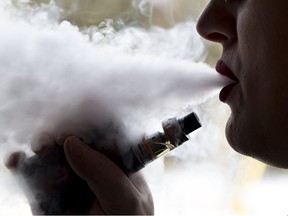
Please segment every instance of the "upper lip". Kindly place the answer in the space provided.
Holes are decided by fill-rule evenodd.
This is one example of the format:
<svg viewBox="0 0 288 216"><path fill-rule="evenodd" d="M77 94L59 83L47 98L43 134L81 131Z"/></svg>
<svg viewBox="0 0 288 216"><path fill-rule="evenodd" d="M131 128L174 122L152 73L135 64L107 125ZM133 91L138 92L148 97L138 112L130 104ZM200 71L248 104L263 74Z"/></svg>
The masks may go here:
<svg viewBox="0 0 288 216"><path fill-rule="evenodd" d="M222 75L226 76L231 79L237 82L239 82L238 78L234 75L231 69L225 64L223 60L219 60L217 63L215 68L218 73Z"/></svg>

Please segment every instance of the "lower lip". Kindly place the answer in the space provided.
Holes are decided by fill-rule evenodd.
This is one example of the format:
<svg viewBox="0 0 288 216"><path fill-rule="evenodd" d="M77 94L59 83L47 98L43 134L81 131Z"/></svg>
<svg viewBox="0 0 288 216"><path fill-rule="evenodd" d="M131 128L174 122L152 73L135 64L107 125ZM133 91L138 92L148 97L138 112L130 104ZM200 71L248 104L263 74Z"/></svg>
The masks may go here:
<svg viewBox="0 0 288 216"><path fill-rule="evenodd" d="M219 98L221 102L225 102L229 95L233 89L237 84L238 83L233 83L231 84L230 84L226 86L220 91Z"/></svg>

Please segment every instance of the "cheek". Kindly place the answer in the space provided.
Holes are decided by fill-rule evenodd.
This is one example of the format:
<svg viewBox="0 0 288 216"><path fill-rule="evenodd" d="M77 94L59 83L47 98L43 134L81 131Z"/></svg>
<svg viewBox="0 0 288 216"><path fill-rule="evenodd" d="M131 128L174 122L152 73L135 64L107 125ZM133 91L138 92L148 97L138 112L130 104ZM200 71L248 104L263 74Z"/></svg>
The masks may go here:
<svg viewBox="0 0 288 216"><path fill-rule="evenodd" d="M260 17L256 15L249 14L250 9L239 15L237 22L238 37L237 52L239 63L239 77L241 89L239 99L232 107L232 114L226 128L226 136L231 146L238 152L261 159L275 161L281 158L283 153L288 152L288 75L288 69L287 52L288 48L287 35L284 31L279 31L279 25L268 25L265 22L265 16Z"/></svg>
<svg viewBox="0 0 288 216"><path fill-rule="evenodd" d="M252 119L260 125L264 125L267 127L266 130L273 129L273 124L268 124L274 122L276 118L278 121L283 123L283 127L287 125L287 122L283 122L283 119L287 120L285 116L288 111L288 77L286 72L288 67L288 65L283 66L282 62L277 60L273 60L269 61L269 56L259 54L257 59L250 61L246 64L248 66L243 73L246 73L242 83L243 91L243 106L245 106L244 112Z"/></svg>
<svg viewBox="0 0 288 216"><path fill-rule="evenodd" d="M265 119L270 119L274 116L275 108L283 101L282 97L288 92L286 81L288 77L284 76L283 71L283 65L279 57L284 54L279 53L280 50L273 48L273 41L270 41L269 35L265 34L266 30L259 22L248 23L245 28L243 27L241 32L239 29L238 51L240 62L240 78L242 98L241 98L243 110L248 119L243 114L243 118L250 122L253 120L259 124ZM272 55L271 52L279 52L277 55ZM261 37L258 35L264 35Z"/></svg>

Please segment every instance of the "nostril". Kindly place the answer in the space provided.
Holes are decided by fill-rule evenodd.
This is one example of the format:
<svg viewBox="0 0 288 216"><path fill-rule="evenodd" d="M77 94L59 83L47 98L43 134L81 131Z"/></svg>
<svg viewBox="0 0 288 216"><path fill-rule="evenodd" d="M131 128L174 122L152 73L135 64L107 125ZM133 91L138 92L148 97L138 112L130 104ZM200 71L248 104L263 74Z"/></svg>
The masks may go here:
<svg viewBox="0 0 288 216"><path fill-rule="evenodd" d="M210 33L212 34L208 34L206 38L207 39L211 41L218 42L220 43L228 40L228 37L226 35L219 33Z"/></svg>

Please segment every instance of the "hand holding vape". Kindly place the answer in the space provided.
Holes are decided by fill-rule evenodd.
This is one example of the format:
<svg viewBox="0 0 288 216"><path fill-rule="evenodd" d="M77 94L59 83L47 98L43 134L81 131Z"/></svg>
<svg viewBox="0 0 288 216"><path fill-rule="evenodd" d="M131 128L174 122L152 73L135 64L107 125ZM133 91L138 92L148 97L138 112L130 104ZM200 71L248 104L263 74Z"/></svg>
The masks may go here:
<svg viewBox="0 0 288 216"><path fill-rule="evenodd" d="M82 214L88 210L95 199L95 196L90 189L86 182L76 175L67 162L63 148L59 146L55 146L54 150L46 154L36 155L29 158L20 166L20 176L24 180L26 191L29 197L30 201L35 203L41 214ZM162 122L163 132L157 132L145 137L139 143L129 146L131 147L117 155L113 154L107 156L121 168L128 176L144 167L151 162L183 144L188 138L188 134L202 126L195 112L190 114L180 119L170 118ZM91 147L96 148L97 142L92 142ZM60 182L61 176L64 172L65 176Z"/></svg>

